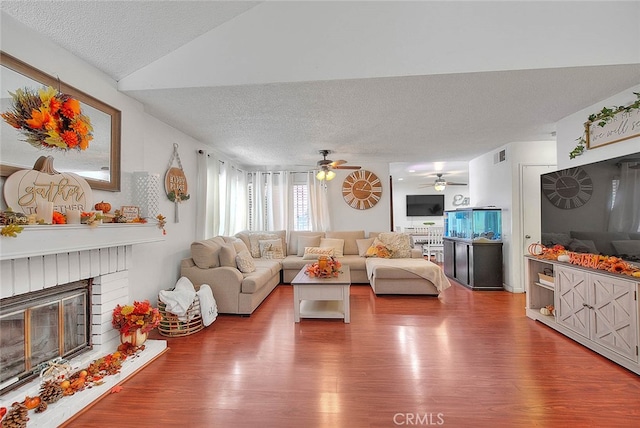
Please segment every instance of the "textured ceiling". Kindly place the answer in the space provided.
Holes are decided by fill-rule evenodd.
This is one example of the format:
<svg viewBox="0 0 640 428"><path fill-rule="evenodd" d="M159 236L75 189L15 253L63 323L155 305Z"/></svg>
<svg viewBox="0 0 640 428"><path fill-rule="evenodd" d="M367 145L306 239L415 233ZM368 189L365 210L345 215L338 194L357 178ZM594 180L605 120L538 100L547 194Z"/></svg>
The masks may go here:
<svg viewBox="0 0 640 428"><path fill-rule="evenodd" d="M128 82L120 89L144 103L146 111L243 165L259 168L314 167L320 149L333 149L332 159L344 158L353 164L386 162L432 173L416 165L452 162L452 168L510 142L552 140L556 121L640 82L640 44L629 39L631 55L596 48L597 34L582 25L596 9L631 21L615 24L639 36L640 6L630 4L599 9L590 2L567 2L557 10L550 4L487 2L486 7L470 13L466 2L428 2L428 6L401 2L338 2L100 1L75 2L65 1L2 1L0 9L120 82ZM428 40L410 36L425 31L416 11L423 11L431 24ZM200 75L189 78L178 66L197 64ZM395 4L419 9L401 10L390 19ZM438 38L435 29L449 32L446 37ZM478 12L487 10L483 19L476 19ZM563 17L568 17L566 28L561 26ZM202 87L204 78L213 82ZM535 16L549 17L545 23ZM136 87L136 79L147 82ZM593 48L585 53L584 44Z"/></svg>

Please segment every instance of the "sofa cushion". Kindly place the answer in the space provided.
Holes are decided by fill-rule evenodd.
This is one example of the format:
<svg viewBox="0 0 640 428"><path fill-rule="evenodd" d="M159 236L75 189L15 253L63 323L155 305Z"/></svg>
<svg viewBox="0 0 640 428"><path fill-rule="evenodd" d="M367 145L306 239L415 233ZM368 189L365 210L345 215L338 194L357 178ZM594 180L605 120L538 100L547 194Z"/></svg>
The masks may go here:
<svg viewBox="0 0 640 428"><path fill-rule="evenodd" d="M260 254L262 258L269 259L284 259L284 253L282 240L278 238L278 239L263 240L259 240Z"/></svg>
<svg viewBox="0 0 640 428"><path fill-rule="evenodd" d="M269 240L278 239L278 235L271 233L249 233L249 240L250 244L249 249L252 257L257 258L261 257L260 247L259 240Z"/></svg>
<svg viewBox="0 0 640 428"><path fill-rule="evenodd" d="M195 264L200 268L205 269L218 267L220 266L219 257L219 252L225 241L216 238L215 238L193 242L191 245L191 256Z"/></svg>
<svg viewBox="0 0 640 428"><path fill-rule="evenodd" d="M369 248L373 244L374 238L365 238L363 239L357 239L356 242L358 249L358 255L361 257L365 257L366 252Z"/></svg>
<svg viewBox="0 0 640 428"><path fill-rule="evenodd" d="M335 254L334 248L330 247L306 247L304 251L303 260L317 260L321 255L331 257Z"/></svg>
<svg viewBox="0 0 640 428"><path fill-rule="evenodd" d="M379 233L377 240L378 239L390 249L392 258L411 258L411 236L405 233L389 232Z"/></svg>
<svg viewBox="0 0 640 428"><path fill-rule="evenodd" d="M581 253L586 253L595 254L599 253L593 241L589 240L572 239L565 248L570 251Z"/></svg>
<svg viewBox="0 0 640 428"><path fill-rule="evenodd" d="M326 238L336 239L340 239L344 240L343 255L358 255L358 248L356 240L365 238L365 234L364 230L359 230L357 231L332 231L326 232Z"/></svg>
<svg viewBox="0 0 640 428"><path fill-rule="evenodd" d="M629 235L629 239L634 240L640 240L640 232L630 232Z"/></svg>
<svg viewBox="0 0 640 428"><path fill-rule="evenodd" d="M256 268L255 267L254 261L251 255L248 251L243 250L236 255L236 260L237 268L243 273L247 273L254 272Z"/></svg>
<svg viewBox="0 0 640 428"><path fill-rule="evenodd" d="M314 236L319 235L324 238L324 232L316 231L290 231L287 242L287 248L286 255L298 255L298 238L302 236ZM301 257L304 254L300 254Z"/></svg>
<svg viewBox="0 0 640 428"><path fill-rule="evenodd" d="M234 238L234 240L230 242L233 244L237 254L238 253L244 250L249 251L249 249L242 239L238 238Z"/></svg>
<svg viewBox="0 0 640 428"><path fill-rule="evenodd" d="M321 235L311 235L307 236L299 236L297 239L297 256L304 256L306 247L320 247L320 241L322 237Z"/></svg>
<svg viewBox="0 0 640 428"><path fill-rule="evenodd" d="M640 240L621 240L617 241L612 241L612 244L616 251L616 254L621 255L625 255L629 256L640 257Z"/></svg>
<svg viewBox="0 0 640 428"><path fill-rule="evenodd" d="M237 267L236 259L237 251L232 243L227 243L222 245L220 249L219 256L220 266Z"/></svg>
<svg viewBox="0 0 640 428"><path fill-rule="evenodd" d="M598 253L605 255L610 255L615 254L615 249L611 243L613 241L630 239L627 232L593 232L571 231L569 235L573 238L581 240L593 240Z"/></svg>
<svg viewBox="0 0 640 428"><path fill-rule="evenodd" d="M241 286L241 293L253 293L261 288L266 285L273 276L271 269L267 267L257 267L255 271L250 273L243 274L244 277Z"/></svg>
<svg viewBox="0 0 640 428"><path fill-rule="evenodd" d="M344 254L344 239L339 239L321 238L320 247L329 248L334 248L334 256L338 257L342 257Z"/></svg>
<svg viewBox="0 0 640 428"><path fill-rule="evenodd" d="M555 245L561 245L567 249L572 239L570 235L566 233L541 233L541 244L547 247L552 247Z"/></svg>

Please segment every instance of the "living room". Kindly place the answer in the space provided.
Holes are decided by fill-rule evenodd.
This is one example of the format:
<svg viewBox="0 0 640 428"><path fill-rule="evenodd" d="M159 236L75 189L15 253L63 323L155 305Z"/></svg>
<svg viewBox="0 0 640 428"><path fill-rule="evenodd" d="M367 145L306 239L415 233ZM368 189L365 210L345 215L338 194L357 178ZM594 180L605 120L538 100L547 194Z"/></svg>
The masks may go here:
<svg viewBox="0 0 640 428"><path fill-rule="evenodd" d="M108 201L115 207L132 205L132 176L137 170L163 174L177 142L182 165L193 197L178 206L180 220L176 222L176 205L164 197L160 202L160 210L167 218L166 235L161 242L145 243L134 246L129 281L134 285L127 296L131 300L148 300L156 302L159 291L173 287L178 279L181 259L188 256L191 242L202 237L201 199L198 190L199 151L210 153L220 160L242 168L246 167L242 159L211 146L156 118L144 103L119 88L118 79L83 59L81 54L73 53L6 14L3 9L1 50L69 84L122 111L121 160L121 188L120 192L94 191L94 199ZM628 13L621 13L614 9L601 12L632 20L623 25L610 23L613 19L602 19L601 25L611 34L628 31L627 44L622 47L607 47L610 57L590 61L586 59L567 61L566 67L618 65L627 64L627 73L615 74L623 83L612 82L594 96L593 101L565 114L546 119L555 126L543 139L523 141L513 140L493 145L490 149L468 159L468 187L461 192L454 188L445 189L446 208L451 209L454 194L462 193L470 198L473 206L493 205L503 209L505 289L518 293L524 292L524 274L522 262L526 247L523 236L522 215L524 194L520 184L522 164L555 165L558 169L570 167L638 152L638 137L588 151L573 160L568 155L575 146L588 116L606 106L626 105L633 100L633 92L640 92L637 76L638 57L637 26L638 8L632 4ZM391 229L392 198L384 197L373 209L356 211L343 202L340 185L347 174L338 170L338 177L327 185L327 199L335 202L328 207L334 230L386 231ZM391 168L383 151L375 161L360 162L357 155L348 160L376 173L387 186ZM394 182L394 201L401 201L404 195L419 192L414 188L406 188ZM404 221L401 203L394 202L393 211L396 226ZM318 158L317 151L328 146L317 146L315 141L299 148ZM584 100L591 87L585 85L583 93L565 93L564 96ZM495 157L502 151L506 151L506 162L495 163ZM506 126L498 116L495 124L486 124L487 128ZM477 128L478 140L484 139L483 129ZM516 59L510 69L519 69ZM637 74L629 81L629 70ZM339 157L341 145L334 147ZM583 42L570 45L577 49ZM561 67L557 61L549 67ZM431 141L434 146L440 143Z"/></svg>

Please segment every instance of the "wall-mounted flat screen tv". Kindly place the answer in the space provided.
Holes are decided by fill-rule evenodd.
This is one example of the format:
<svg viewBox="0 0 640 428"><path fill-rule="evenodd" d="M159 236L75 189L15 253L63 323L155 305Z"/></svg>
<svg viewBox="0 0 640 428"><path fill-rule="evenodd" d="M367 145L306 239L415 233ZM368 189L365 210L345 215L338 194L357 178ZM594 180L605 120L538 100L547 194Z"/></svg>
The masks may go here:
<svg viewBox="0 0 640 428"><path fill-rule="evenodd" d="M440 194L438 195L406 195L406 215L409 217L436 216L444 216L444 195Z"/></svg>

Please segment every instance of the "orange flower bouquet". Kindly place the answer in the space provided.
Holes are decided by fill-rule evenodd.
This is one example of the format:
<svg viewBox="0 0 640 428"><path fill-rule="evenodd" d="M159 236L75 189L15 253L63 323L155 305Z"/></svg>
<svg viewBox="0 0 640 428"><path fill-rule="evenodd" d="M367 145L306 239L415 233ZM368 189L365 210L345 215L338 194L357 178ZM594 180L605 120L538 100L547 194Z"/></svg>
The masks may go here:
<svg viewBox="0 0 640 428"><path fill-rule="evenodd" d="M313 277L324 278L333 277L337 277L341 272L340 270L342 266L340 262L333 257L328 257L321 260L320 258L318 262L307 265L305 272L308 276Z"/></svg>
<svg viewBox="0 0 640 428"><path fill-rule="evenodd" d="M114 328L118 329L121 334L126 335L130 335L136 330L140 329L142 333L147 333L158 326L161 320L161 316L158 309L151 306L148 300L142 302L134 301L133 305L127 305L123 306L117 305L113 312L112 324Z"/></svg>
<svg viewBox="0 0 640 428"><path fill-rule="evenodd" d="M37 91L27 88L19 89L14 93L9 93L12 97L12 108L8 111L1 114L2 118L10 125L23 133L28 143L37 148L57 148L65 151L70 149L85 150L93 138L92 134L93 128L88 117L82 114L80 102L69 95L60 92L50 86Z"/></svg>

